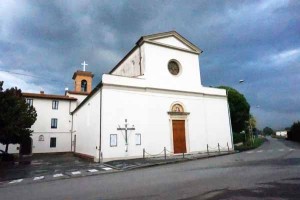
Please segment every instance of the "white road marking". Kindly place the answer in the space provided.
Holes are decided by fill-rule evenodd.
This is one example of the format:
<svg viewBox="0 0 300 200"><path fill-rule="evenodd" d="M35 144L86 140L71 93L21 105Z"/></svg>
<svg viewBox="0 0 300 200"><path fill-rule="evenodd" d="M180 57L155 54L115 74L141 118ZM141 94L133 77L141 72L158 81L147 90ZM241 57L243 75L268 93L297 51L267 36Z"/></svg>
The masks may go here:
<svg viewBox="0 0 300 200"><path fill-rule="evenodd" d="M34 177L33 181L44 179L44 176L40 176L38 177Z"/></svg>
<svg viewBox="0 0 300 200"><path fill-rule="evenodd" d="M55 178L64 176L64 175L60 173L61 174L54 174L53 177Z"/></svg>
<svg viewBox="0 0 300 200"><path fill-rule="evenodd" d="M250 154L254 152L252 151L248 151L245 153L249 153Z"/></svg>
<svg viewBox="0 0 300 200"><path fill-rule="evenodd" d="M87 171L91 172L98 172L98 170L96 169L91 169Z"/></svg>
<svg viewBox="0 0 300 200"><path fill-rule="evenodd" d="M284 149L280 149L277 151L284 151Z"/></svg>
<svg viewBox="0 0 300 200"><path fill-rule="evenodd" d="M82 173L80 171L76 171L71 173L73 174L71 175L78 175Z"/></svg>
<svg viewBox="0 0 300 200"><path fill-rule="evenodd" d="M289 151L293 151L295 149L289 149Z"/></svg>
<svg viewBox="0 0 300 200"><path fill-rule="evenodd" d="M107 170L111 170L113 169L109 167L105 167L101 169Z"/></svg>
<svg viewBox="0 0 300 200"><path fill-rule="evenodd" d="M22 179L17 179L15 180L14 180L10 182L9 183L9 184L18 183L22 182L24 180Z"/></svg>
<svg viewBox="0 0 300 200"><path fill-rule="evenodd" d="M259 150L259 151L256 152L259 153L263 152L263 150Z"/></svg>

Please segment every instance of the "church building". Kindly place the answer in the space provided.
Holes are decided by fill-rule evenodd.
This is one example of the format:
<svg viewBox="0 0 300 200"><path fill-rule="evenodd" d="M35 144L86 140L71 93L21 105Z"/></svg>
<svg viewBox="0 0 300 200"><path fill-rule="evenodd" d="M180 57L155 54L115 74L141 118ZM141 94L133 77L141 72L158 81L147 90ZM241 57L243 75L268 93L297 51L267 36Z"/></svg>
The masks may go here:
<svg viewBox="0 0 300 200"><path fill-rule="evenodd" d="M100 83L92 90L92 82L93 74L84 70L75 72L73 76L75 89L71 91L66 91L65 95L55 95L24 93L28 103L32 103L38 114L38 119L31 129L35 130L32 135L32 153L58 152L73 152L78 155L92 159L96 162L117 159L142 157L144 148L150 154L158 154L165 148L170 154L187 153L206 151L207 145L214 147L218 145L233 149L230 114L225 90L201 86L201 80L199 62L199 56L203 51L174 31L142 36L129 53L108 73L103 75Z"/></svg>

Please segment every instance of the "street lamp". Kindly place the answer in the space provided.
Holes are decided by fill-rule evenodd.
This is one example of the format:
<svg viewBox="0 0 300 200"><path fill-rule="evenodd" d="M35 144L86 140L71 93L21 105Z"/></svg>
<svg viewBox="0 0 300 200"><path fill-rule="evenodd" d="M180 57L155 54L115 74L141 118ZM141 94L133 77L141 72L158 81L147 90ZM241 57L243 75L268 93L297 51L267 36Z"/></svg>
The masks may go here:
<svg viewBox="0 0 300 200"><path fill-rule="evenodd" d="M252 146L254 141L253 138L253 133L251 125L251 116L249 112L249 116L248 121L245 122L248 123L248 128L250 139L251 144ZM239 82L239 84L243 84L245 81L242 79L240 79ZM246 137L246 132L245 134L245 139Z"/></svg>

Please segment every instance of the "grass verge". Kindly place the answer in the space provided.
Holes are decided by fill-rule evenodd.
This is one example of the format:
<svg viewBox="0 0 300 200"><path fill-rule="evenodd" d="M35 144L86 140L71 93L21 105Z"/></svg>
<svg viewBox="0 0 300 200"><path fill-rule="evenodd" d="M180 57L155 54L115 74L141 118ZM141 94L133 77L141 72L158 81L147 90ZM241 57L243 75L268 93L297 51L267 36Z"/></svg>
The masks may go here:
<svg viewBox="0 0 300 200"><path fill-rule="evenodd" d="M236 150L240 151L244 151L257 148L262 145L265 140L264 138L255 138L253 144L251 145L246 145L248 144L244 145L246 144L240 146L236 146L235 149Z"/></svg>

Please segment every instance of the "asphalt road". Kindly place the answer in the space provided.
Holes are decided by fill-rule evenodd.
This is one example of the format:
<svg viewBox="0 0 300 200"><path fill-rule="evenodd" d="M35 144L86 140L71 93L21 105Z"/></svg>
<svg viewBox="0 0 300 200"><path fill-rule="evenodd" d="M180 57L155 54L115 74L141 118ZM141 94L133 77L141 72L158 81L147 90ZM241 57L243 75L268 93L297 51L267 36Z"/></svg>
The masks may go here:
<svg viewBox="0 0 300 200"><path fill-rule="evenodd" d="M91 176L37 183L9 185L5 187L0 188L0 200L29 199L62 199L66 200L73 199L98 199L186 199L190 200L201 199L300 199L300 145L289 141L269 138L260 148L251 151L219 157L191 161L183 163L171 164L116 173Z"/></svg>

